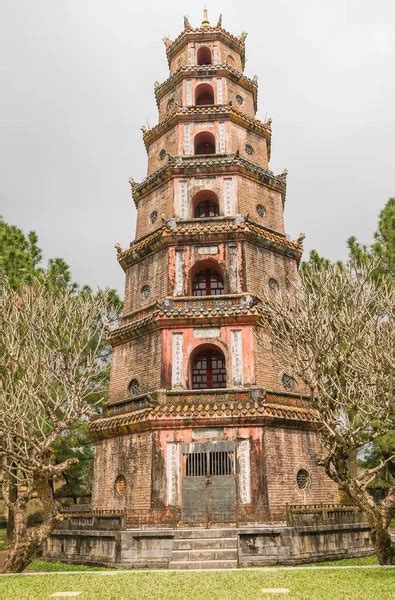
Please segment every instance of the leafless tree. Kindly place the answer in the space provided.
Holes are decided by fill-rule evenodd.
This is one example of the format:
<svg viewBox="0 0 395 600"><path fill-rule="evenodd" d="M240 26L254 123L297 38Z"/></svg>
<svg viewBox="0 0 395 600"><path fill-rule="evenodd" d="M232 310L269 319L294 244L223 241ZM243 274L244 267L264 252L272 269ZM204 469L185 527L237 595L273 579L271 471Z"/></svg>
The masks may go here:
<svg viewBox="0 0 395 600"><path fill-rule="evenodd" d="M54 464L53 449L55 441L82 417L87 417L92 409L88 398L100 396L105 362L100 360L99 349L111 316L106 292L94 294L88 291L74 291L66 289L55 289L45 278L15 292L5 284L2 290L2 312L0 318L1 387L0 392L0 470L3 476L2 489L5 502L14 515L14 533L4 568L5 572L21 572L26 566L61 518L58 505L54 498L51 483L54 478L78 462L74 457L59 464ZM28 529L25 517L25 506L34 493L43 504L43 523ZM18 488L17 497L11 497L8 490Z"/></svg>
<svg viewBox="0 0 395 600"><path fill-rule="evenodd" d="M393 321L392 282L383 277L376 283L371 275L378 266L372 263L361 268L350 262L346 265L331 265L312 268L301 277L300 283L287 293L281 292L263 291L258 341L265 344L270 338L276 361L307 386L313 404L317 411L318 434L325 450L325 457L321 463L329 477L340 485L365 514L371 530L371 539L381 564L390 564L394 559L388 530L391 510L395 500L395 486L391 488L385 499L376 502L367 489L376 476L394 456L369 469L357 470L352 457L392 429L394 425L394 409L392 391L393 345Z"/></svg>

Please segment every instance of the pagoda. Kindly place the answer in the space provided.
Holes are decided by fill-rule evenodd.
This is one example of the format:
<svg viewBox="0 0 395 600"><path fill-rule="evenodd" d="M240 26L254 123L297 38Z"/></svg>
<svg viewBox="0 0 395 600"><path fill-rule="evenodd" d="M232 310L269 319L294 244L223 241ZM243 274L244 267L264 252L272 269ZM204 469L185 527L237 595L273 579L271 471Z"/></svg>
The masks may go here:
<svg viewBox="0 0 395 600"><path fill-rule="evenodd" d="M320 450L314 429L314 411L302 385L276 365L268 341L259 344L256 334L260 299L263 289L288 291L297 281L303 240L291 241L284 230L284 208L286 196L286 171L276 176L269 168L272 130L270 118L264 122L257 119L258 80L244 75L246 33L236 37L222 28L221 17L215 27L209 24L206 10L201 25L193 29L186 17L182 33L174 40L164 39L170 74L166 81L154 84L160 122L150 129L142 128L148 159L147 177L139 183L131 179L132 194L137 211L136 237L128 249L117 248L119 263L125 273L125 297L122 323L109 336L113 351L109 396L104 415L90 424L96 447L92 506L94 510L126 510L129 525L152 522L181 524L275 522L285 519L288 504L336 502L339 490L316 463Z"/></svg>
<svg viewBox="0 0 395 600"><path fill-rule="evenodd" d="M65 507L59 528L52 533L43 550L47 558L72 562L134 567L204 568L303 562L371 553L368 527L357 508L340 504L338 488L319 465L322 450L316 434L314 407L304 387L273 360L269 336L256 335L264 294L290 290L298 280L298 267L302 253L302 237L292 242L285 233L283 217L286 193L286 171L276 176L269 168L272 129L270 120L262 122L256 118L258 82L244 75L246 33L236 37L222 28L221 17L215 26L209 25L206 10L202 24L194 29L185 17L183 32L174 40L164 39L170 72L168 80L154 85L160 120L156 126L142 131L148 158L147 177L139 183L130 180L137 213L136 238L126 250L117 245L118 261L125 273L125 299L122 320L108 337L113 349L109 396L103 414L89 424L95 447L92 505Z"/></svg>

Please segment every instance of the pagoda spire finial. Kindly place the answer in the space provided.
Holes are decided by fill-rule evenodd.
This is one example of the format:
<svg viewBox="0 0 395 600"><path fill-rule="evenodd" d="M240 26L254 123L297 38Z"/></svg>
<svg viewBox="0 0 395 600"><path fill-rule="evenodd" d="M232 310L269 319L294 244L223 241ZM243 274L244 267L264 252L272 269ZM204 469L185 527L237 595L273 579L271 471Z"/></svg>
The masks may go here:
<svg viewBox="0 0 395 600"><path fill-rule="evenodd" d="M203 19L201 25L202 28L206 28L210 26L210 24L208 18L208 11L206 7L205 7L203 11Z"/></svg>

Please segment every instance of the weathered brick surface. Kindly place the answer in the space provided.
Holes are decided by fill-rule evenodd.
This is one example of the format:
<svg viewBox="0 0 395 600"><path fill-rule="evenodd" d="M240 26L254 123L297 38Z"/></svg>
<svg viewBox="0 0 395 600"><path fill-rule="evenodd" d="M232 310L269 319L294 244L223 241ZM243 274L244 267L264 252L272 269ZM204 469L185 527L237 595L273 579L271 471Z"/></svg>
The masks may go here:
<svg viewBox="0 0 395 600"><path fill-rule="evenodd" d="M162 225L162 217L167 219L174 216L174 204L173 200L174 190L174 181L171 179L162 185L141 198L138 203L137 219L136 224L136 239L141 237L154 230ZM157 217L153 223L150 217L155 210Z"/></svg>
<svg viewBox="0 0 395 600"><path fill-rule="evenodd" d="M152 434L148 432L136 434L132 436L127 435L98 441L96 445L94 468L95 475L92 494L92 507L97 510L118 510L126 507L136 509L149 509L151 504L152 449L153 445ZM127 486L125 496L121 497L115 492L115 479L122 474L126 479Z"/></svg>
<svg viewBox="0 0 395 600"><path fill-rule="evenodd" d="M284 520L286 504L334 503L339 501L338 486L326 476L322 467L317 466L317 460L323 451L314 432L276 426L278 427L265 427L263 431L263 451L266 463L265 467L269 505L272 520ZM299 488L296 482L296 475L299 469L306 469L311 477L308 487L303 490Z"/></svg>
<svg viewBox="0 0 395 600"><path fill-rule="evenodd" d="M281 290L291 290L293 286L297 284L298 279L297 264L295 259L280 254L276 252L249 242L244 243L244 258L246 287L249 292L255 294L259 294L263 289L267 289L269 279L273 278L277 281Z"/></svg>
<svg viewBox="0 0 395 600"><path fill-rule="evenodd" d="M285 391L284 385L282 381L282 378L286 370L279 365L275 359L272 352L270 339L263 329L256 327L254 336L255 348L255 372L257 385L266 389L277 391ZM298 393L304 394L308 393L307 387L295 377L293 373L288 373L294 378L294 382L291 392Z"/></svg>
<svg viewBox="0 0 395 600"><path fill-rule="evenodd" d="M140 261L132 265L127 269L125 285L125 296L124 313L127 314L151 303L167 294L167 277L168 257L166 249L145 257ZM143 297L142 288L146 285L150 286L150 292L148 297Z"/></svg>
<svg viewBox="0 0 395 600"><path fill-rule="evenodd" d="M243 215L249 215L250 218L255 220L260 224L275 230L281 233L285 233L284 226L284 222L281 193L277 191L272 190L263 184L257 182L246 177L238 177L238 212ZM263 217L257 213L257 205L263 205L265 212Z"/></svg>
<svg viewBox="0 0 395 600"><path fill-rule="evenodd" d="M160 151L164 150L172 156L184 155L195 155L194 142L195 136L202 132L209 132L215 137L216 147L216 153L221 154L220 142L219 125L220 121L225 123L225 153L232 154L239 152L243 158L266 169L268 168L268 158L267 143L264 137L257 133L249 130L242 126L232 122L226 117L222 119L217 118L203 122L193 122L193 118L189 123L190 127L189 132L189 151L185 150L184 133L184 123L178 123L173 127L164 133L156 140L151 143L148 150L148 163L147 174L149 175L163 166L166 159L160 159ZM247 144L253 148L253 155L249 154L246 149Z"/></svg>
<svg viewBox="0 0 395 600"><path fill-rule="evenodd" d="M255 220L260 224L284 234L284 223L281 193L271 189L266 185L239 174L226 175L215 175L184 177L175 177L165 182L160 186L140 198L138 204L136 234L137 239L155 230L162 222L162 216L167 219L174 217L181 218L180 200L180 181L187 181L187 208L186 219L194 218L194 199L198 193L207 190L215 193L218 199L220 216L225 215L224 198L224 179L232 178L232 214L241 214ZM264 216L260 216L257 212L257 205L263 205L265 212ZM157 212L157 219L152 224L151 217L153 211Z"/></svg>
<svg viewBox="0 0 395 600"><path fill-rule="evenodd" d="M241 57L239 53L221 41L202 41L200 42L190 42L182 46L178 51L173 54L170 65L170 73L172 74L183 65L192 64L197 64L197 55L198 49L202 46L210 48L212 55L212 63L217 62L219 64L227 62L240 71L242 71ZM216 56L215 45L218 49L217 56L219 61L215 61L215 54ZM191 53L192 58L191 64L189 61L189 57Z"/></svg>
<svg viewBox="0 0 395 600"><path fill-rule="evenodd" d="M161 331L153 331L141 336L123 344L115 347L113 352L109 396L109 401L115 401L124 399L129 396L128 387L131 380L136 378L139 382L141 391L143 392L155 389L160 387L161 367Z"/></svg>
<svg viewBox="0 0 395 600"><path fill-rule="evenodd" d="M98 509L166 509L168 460L175 466L180 459L179 473L171 472L171 495L176 494L176 506L183 507L181 478L185 475L185 456L174 447L166 448L169 442L182 444L199 439L233 442L226 448L235 448L239 440L249 440L250 454L237 460L251 469L251 501L239 507L241 521L254 522L285 519L286 504L333 502L338 500L337 486L327 478L316 462L321 449L309 422L293 420L291 412L273 411L270 420L261 419L251 403L251 386L268 389L266 400L272 402L305 405L308 400L296 397L307 392L297 380L290 395L284 397L283 371L273 357L270 341L264 333L257 340L253 310L228 305L240 299L200 299L201 311L192 311L193 301L185 297L174 300L172 317L162 312L154 325L150 322L138 338L128 339L124 329L115 333L109 399L114 402L129 399L128 386L132 378L138 380L141 392L152 391L159 403L173 403L190 415L179 419L167 409L150 420L130 419L132 433L125 434L121 410L133 410L132 405L116 405L116 415L98 435L115 435L96 442L93 506ZM244 236L243 227L228 229L229 219L216 219L214 232L201 220L188 240L186 227L177 229L174 237L167 230L165 244L151 255L138 245L126 272L124 316L127 324L132 323L134 311L144 310L139 316L144 318L157 302L175 294L176 251L183 250L177 256L177 280L180 284L179 295L190 296L193 276L199 269L213 268L222 273L226 292L256 295L267 289L270 279L275 279L282 291L289 290L298 282L297 261L258 239ZM217 195L220 215L234 218L241 214L277 232L284 233L283 200L276 183L261 183L229 164L226 173L212 161L209 171L196 166L185 172L176 165L170 179L150 184L158 186L138 199L137 240L162 226L162 218L193 219L198 192L205 190ZM202 132L212 132L216 141L216 153L237 154L262 168L268 169L268 145L259 128L236 117L236 123L227 115L201 112L198 117L189 114L189 139L186 135L185 122L177 122L149 145L148 152L148 175L167 164L167 156L160 158L161 149L173 156L195 155L194 137ZM198 393L191 389L191 359L200 348L220 349L225 357L227 389ZM196 53L201 44L210 47L216 64L231 62L236 69L242 70L240 54L222 42L220 33L206 36L202 30L200 37L171 52L171 74L182 65L196 63ZM231 102L236 109L254 117L253 94L222 75L222 103ZM160 101L160 121L168 114L169 99L186 106L187 75L177 81ZM203 82L213 84L214 102L218 102L216 76L209 70L204 76L190 77L193 101L196 85ZM117 475L124 475L127 482L126 496L122 498L116 495L114 485ZM309 472L309 484L303 491L297 486L296 477L299 468ZM222 407L236 397L238 414ZM173 356L174 338L182 349L182 354ZM141 288L148 285L151 291L145 298ZM258 203L265 208L263 216L256 211ZM199 409L197 414L186 405L194 403ZM185 185L186 189L186 207L181 201ZM220 144L220 133L225 133L225 146ZM241 105L235 100L238 94L246 101ZM248 487L245 470L242 491ZM152 223L152 212L157 212L157 219ZM155 134L151 132L145 140L152 140ZM207 499L202 493L203 511ZM253 153L247 152L246 145L252 146ZM183 334L182 343L174 334ZM174 360L177 367L171 377ZM231 485L238 484L237 474Z"/></svg>
<svg viewBox="0 0 395 600"><path fill-rule="evenodd" d="M227 102L232 102L234 108L252 118L255 116L255 110L254 106L253 95L251 91L244 89L238 84L228 79L227 82ZM240 95L244 102L240 105L239 101L235 98Z"/></svg>

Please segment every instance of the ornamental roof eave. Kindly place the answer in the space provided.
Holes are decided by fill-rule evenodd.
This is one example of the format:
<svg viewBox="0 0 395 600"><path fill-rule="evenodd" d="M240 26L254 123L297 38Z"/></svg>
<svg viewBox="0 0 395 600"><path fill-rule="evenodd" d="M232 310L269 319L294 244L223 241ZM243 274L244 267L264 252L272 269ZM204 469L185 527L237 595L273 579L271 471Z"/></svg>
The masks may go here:
<svg viewBox="0 0 395 600"><path fill-rule="evenodd" d="M223 119L228 119L245 127L263 137L270 142L272 133L271 121L264 123L258 119L252 118L233 107L231 102L227 104L191 106L185 107L176 106L172 112L163 120L151 129L141 128L143 132L143 139L147 152L150 145L171 128L180 122L193 120L198 122L205 121L207 117L214 116ZM270 145L269 143L268 154L268 158L270 161Z"/></svg>
<svg viewBox="0 0 395 600"><path fill-rule="evenodd" d="M259 224L251 219L238 216L234 218L222 218L217 221L211 221L204 225L199 222L176 220L170 220L152 233L145 236L133 244L127 249L119 251L117 255L118 261L124 270L132 263L136 262L146 255L171 244L184 243L186 235L189 240L207 242L208 238L214 241L228 241L230 235L238 239L251 237L265 246L294 257L299 261L303 252L303 244L301 239L294 241L289 239L283 234L277 233Z"/></svg>
<svg viewBox="0 0 395 600"><path fill-rule="evenodd" d="M136 431L156 429L171 429L185 427L219 424L223 424L236 426L243 425L262 425L266 423L285 423L302 426L313 426L317 423L318 413L313 409L277 404L269 404L263 401L242 403L232 402L223 403L171 405L159 405L119 415L99 418L90 422L89 427L90 432L93 437L103 437Z"/></svg>
<svg viewBox="0 0 395 600"><path fill-rule="evenodd" d="M252 79L243 74L227 62L221 64L203 65L181 65L176 71L160 84L156 84L154 89L155 97L158 108L161 98L180 81L185 78L190 77L195 74L198 77L200 73L206 74L211 72L217 76L222 75L236 82L244 88L249 90L253 94L254 106L256 112L258 105L257 100L258 84L258 80L256 76Z"/></svg>
<svg viewBox="0 0 395 600"><path fill-rule="evenodd" d="M287 171L277 175L241 157L237 154L215 154L217 155L196 156L198 155L184 156L174 156L168 155L168 160L166 164L155 171L139 183L130 179L133 200L137 209L139 199L172 177L180 174L184 174L192 169L196 174L200 173L199 168L205 172L218 173L224 172L231 173L240 173L260 181L266 185L281 192L283 200L283 207L285 204Z"/></svg>
<svg viewBox="0 0 395 600"><path fill-rule="evenodd" d="M221 27L217 26L205 26L207 27L190 28L184 29L173 41L166 37L164 40L169 68L171 64L171 60L175 53L190 41L221 40L225 42L229 47L239 52L241 56L243 70L245 66L245 44L246 34L242 34L239 36L235 36Z"/></svg>
<svg viewBox="0 0 395 600"><path fill-rule="evenodd" d="M189 309L179 310L175 309L171 310L158 309L153 311L151 315L119 327L110 332L106 340L114 347L150 331L172 327L198 327L236 325L255 325L259 318L257 309L244 307L233 307L233 309L229 308L218 309L214 308L201 311L200 314L196 311Z"/></svg>

